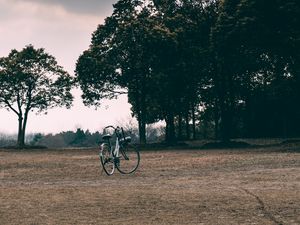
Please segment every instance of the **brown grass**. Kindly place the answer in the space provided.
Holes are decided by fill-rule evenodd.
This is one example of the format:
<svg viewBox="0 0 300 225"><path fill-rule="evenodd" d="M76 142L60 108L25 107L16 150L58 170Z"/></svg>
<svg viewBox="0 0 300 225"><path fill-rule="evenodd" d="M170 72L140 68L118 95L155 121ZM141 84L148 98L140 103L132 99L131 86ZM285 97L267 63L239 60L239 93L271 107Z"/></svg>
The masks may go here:
<svg viewBox="0 0 300 225"><path fill-rule="evenodd" d="M12 152L0 150L0 224L139 224L270 224L300 224L300 153L288 150L298 148L294 146L289 148L277 147L262 149L226 150L205 150L147 151L141 153L142 160L138 171L132 175L122 175L117 172L110 178L101 172L97 155L97 150L52 150Z"/></svg>

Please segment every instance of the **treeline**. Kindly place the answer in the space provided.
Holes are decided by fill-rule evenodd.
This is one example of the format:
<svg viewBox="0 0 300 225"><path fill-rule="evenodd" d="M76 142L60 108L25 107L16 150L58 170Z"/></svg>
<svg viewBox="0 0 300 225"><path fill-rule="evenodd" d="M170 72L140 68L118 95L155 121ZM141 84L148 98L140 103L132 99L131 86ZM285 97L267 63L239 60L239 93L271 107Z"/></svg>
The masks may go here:
<svg viewBox="0 0 300 225"><path fill-rule="evenodd" d="M77 147L93 147L98 145L101 141L101 134L98 132L92 133L88 130L85 131L79 128L75 131L68 131L62 132L55 134L30 133L25 136L25 144L29 146L43 147L54 148ZM0 132L0 147L14 147L17 143L17 135L8 135Z"/></svg>
<svg viewBox="0 0 300 225"><path fill-rule="evenodd" d="M77 128L76 131L66 131L55 134L49 133L50 134L34 133L30 133L25 136L25 144L28 146L43 148L43 147L52 148L61 148L84 147L95 147L99 146L103 142L102 137L107 131L98 132L100 131L92 132L88 130L84 130L80 128ZM147 126L147 139L149 143L162 141L164 134L164 128L160 126L155 126ZM0 147L14 147L17 143L17 135L8 134L0 133ZM139 135L137 127L132 124L124 124L124 133L132 138L132 143L139 143Z"/></svg>
<svg viewBox="0 0 300 225"><path fill-rule="evenodd" d="M102 137L105 133L97 131L93 133L88 130L84 130L80 128L76 128L78 129L74 132L75 131L69 131L61 132L57 134L48 134L44 135L40 133L31 136L31 137L27 136L27 144L34 146L45 146L49 148L56 148L79 147L97 147L103 142ZM159 132L159 129L150 127L147 130L148 136L147 134L147 139L151 142L159 140L161 135ZM132 126L129 130L125 130L125 134L131 136L133 144L138 142L138 130Z"/></svg>
<svg viewBox="0 0 300 225"><path fill-rule="evenodd" d="M0 147L9 146L11 146L16 145L16 135L12 135L3 133L0 132Z"/></svg>
<svg viewBox="0 0 300 225"><path fill-rule="evenodd" d="M40 133L34 135L31 140L29 138L28 142L30 145L37 146L45 146L49 148L55 148L76 147L94 147L98 145L96 144L99 144L101 140L101 134L98 132L92 133L88 130L85 131L79 128L74 132L75 131L69 131L61 132L57 134L48 134L44 135Z"/></svg>
<svg viewBox="0 0 300 225"><path fill-rule="evenodd" d="M98 26L97 30L93 33L90 48L83 53L78 60L76 68L76 77L83 91L82 97L85 104L98 106L103 98L111 98L126 93L132 106L132 114L137 117L141 144L146 142L146 125L161 120L166 122L165 138L168 143L181 139L197 138L197 131L201 130L203 136L213 136L227 142L231 137L295 136L300 134L300 24L300 2L296 0L153 0L146 1L138 0L120 0L115 4L113 14L105 19L105 23Z"/></svg>
<svg viewBox="0 0 300 225"><path fill-rule="evenodd" d="M101 143L101 136L102 134L98 132L92 133L88 130L85 131L79 128L75 131L68 131L62 132L55 134L30 133L25 136L25 145L29 146L41 148L47 147L48 148L56 148L79 147L95 147ZM14 147L17 143L17 135L8 135L0 132L0 147Z"/></svg>

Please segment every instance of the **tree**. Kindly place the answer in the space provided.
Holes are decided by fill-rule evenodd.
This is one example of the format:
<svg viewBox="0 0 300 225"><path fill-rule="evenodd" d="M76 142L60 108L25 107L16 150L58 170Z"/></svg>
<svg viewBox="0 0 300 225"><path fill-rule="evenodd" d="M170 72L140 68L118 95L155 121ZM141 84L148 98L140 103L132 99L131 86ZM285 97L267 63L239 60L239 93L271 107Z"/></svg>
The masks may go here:
<svg viewBox="0 0 300 225"><path fill-rule="evenodd" d="M234 135L234 128L239 116L244 118L242 129L248 130L247 135L256 135L260 133L267 135L274 134L274 131L285 129L286 125L275 126L275 124L287 124L286 118L292 118L293 111L299 111L293 105L292 101L299 93L296 88L299 71L299 21L298 17L300 10L299 1L293 0L284 1L280 0L273 1L269 0L224 0L221 4L217 21L212 32L212 44L216 64L213 87L215 89L216 103L221 119L221 135L223 140L227 140Z"/></svg>
<svg viewBox="0 0 300 225"><path fill-rule="evenodd" d="M68 108L71 107L73 97L70 91L73 83L72 77L58 65L54 57L45 52L44 48L36 49L31 45L28 45L20 51L12 50L8 56L0 58L0 106L14 112L18 118L18 146L24 146L25 133L27 124L28 116L30 111L36 111L36 113L46 113L48 109L55 107L60 107L64 106Z"/></svg>
<svg viewBox="0 0 300 225"><path fill-rule="evenodd" d="M146 125L159 120L166 120L166 141L171 143L176 140L175 125L175 118L185 115L187 124L190 119L189 115L192 114L194 136L195 138L195 112L199 102L199 90L204 79L208 62L209 34L214 16L210 16L210 4L197 1L154 1L120 0L114 7L114 13L106 19L104 24L99 26L93 34L91 47L78 59L76 70L77 77L83 92L82 96L85 104L90 105L99 105L102 98L113 98L122 93L120 87L126 89L129 101L132 106L132 112L139 122L139 134L141 143L146 143Z"/></svg>
<svg viewBox="0 0 300 225"><path fill-rule="evenodd" d="M77 129L75 133L74 138L72 142L70 144L74 146L79 146L83 145L83 144L87 139L87 135L82 129L78 128Z"/></svg>
<svg viewBox="0 0 300 225"><path fill-rule="evenodd" d="M83 53L78 60L76 68L76 74L80 85L83 91L82 97L86 105L100 105L101 99L106 98L110 99L116 97L120 94L128 94L129 101L132 105L132 113L136 116L139 123L139 134L141 143L146 143L146 123L153 118L148 116L147 106L151 103L146 101L148 91L149 93L148 80L150 71L149 66L150 55L148 53L147 37L149 29L148 25L152 26L148 19L149 11L144 9L140 10L136 8L141 6L142 1L134 0L122 0L114 5L114 11L112 15L106 19L104 24L99 26L93 34L91 48Z"/></svg>
<svg viewBox="0 0 300 225"><path fill-rule="evenodd" d="M295 115L295 112L299 114L299 105L295 104L299 96L299 50L300 20L299 20L300 6L299 1L293 0L284 1L280 0L273 1L269 0L260 1L256 0L243 0L238 4L234 17L236 22L235 29L239 37L239 45L244 47L244 55L248 56L243 65L244 74L248 74L248 80L243 91L244 93L246 120L245 122L248 135L275 136L285 136L293 130L291 124L299 124L299 116ZM256 32L252 32L255 28Z"/></svg>
<svg viewBox="0 0 300 225"><path fill-rule="evenodd" d="M240 0L224 0L221 5L217 20L212 30L211 37L211 41L212 51L214 55L214 71L212 75L214 93L216 102L214 105L219 112L221 124L220 125L220 136L223 141L228 141L232 137L233 117L234 110L239 97L240 84L240 62L239 58L243 55L241 54L242 49L239 42L238 43L239 38L235 31L235 26L236 22L234 16Z"/></svg>

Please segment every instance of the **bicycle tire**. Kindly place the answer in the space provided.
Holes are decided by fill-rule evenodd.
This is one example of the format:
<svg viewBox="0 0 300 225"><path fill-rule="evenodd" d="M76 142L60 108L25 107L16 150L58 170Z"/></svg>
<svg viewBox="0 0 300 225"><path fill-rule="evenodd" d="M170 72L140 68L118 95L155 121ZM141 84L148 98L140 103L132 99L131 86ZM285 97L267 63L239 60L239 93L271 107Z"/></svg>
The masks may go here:
<svg viewBox="0 0 300 225"><path fill-rule="evenodd" d="M123 174L130 174L136 171L139 165L140 161L140 154L138 150L135 146L131 145L126 145L124 146L120 146L120 150L119 155L117 162L115 162L115 165L118 171Z"/></svg>
<svg viewBox="0 0 300 225"><path fill-rule="evenodd" d="M104 143L105 144L102 144L100 149L99 156L102 167L105 173L109 176L113 174L115 169L115 165L114 160L111 154L110 148L109 148L108 144Z"/></svg>

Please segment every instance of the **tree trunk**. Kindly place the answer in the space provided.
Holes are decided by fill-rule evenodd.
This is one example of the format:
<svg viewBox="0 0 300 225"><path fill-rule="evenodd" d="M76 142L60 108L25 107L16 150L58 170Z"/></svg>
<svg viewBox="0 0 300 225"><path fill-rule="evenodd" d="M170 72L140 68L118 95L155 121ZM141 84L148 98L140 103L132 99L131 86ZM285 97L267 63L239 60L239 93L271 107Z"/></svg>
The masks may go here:
<svg viewBox="0 0 300 225"><path fill-rule="evenodd" d="M146 102L145 104L146 98L146 93L145 82L143 82L143 86L141 96L141 109L140 122L139 126L140 140L140 144L146 144L146 112L147 114L146 107Z"/></svg>
<svg viewBox="0 0 300 225"><path fill-rule="evenodd" d="M190 138L190 134L189 119L189 113L187 110L185 117L186 132L186 139L189 140Z"/></svg>
<svg viewBox="0 0 300 225"><path fill-rule="evenodd" d="M166 135L165 139L168 144L172 144L176 141L175 132L174 117L173 113L168 112L170 113L167 114L166 121Z"/></svg>
<svg viewBox="0 0 300 225"><path fill-rule="evenodd" d="M231 125L232 116L230 110L233 105L232 103L234 98L232 97L234 96L233 89L234 91L233 84L233 79L232 74L233 74L232 70L229 66L225 61L225 59L222 55L221 57L217 56L216 58L219 62L217 65L216 78L215 82L216 88L216 94L218 101L217 101L219 105L218 106L220 110L220 137L221 141L225 142L229 142L231 137L231 129L232 129Z"/></svg>
<svg viewBox="0 0 300 225"><path fill-rule="evenodd" d="M192 128L193 136L193 140L196 140L196 122L195 119L196 121L195 116L195 107L192 107Z"/></svg>
<svg viewBox="0 0 300 225"><path fill-rule="evenodd" d="M17 143L18 147L20 147L24 146L24 136L23 132L24 134L23 129L23 118L21 114L18 117L18 134Z"/></svg>
<svg viewBox="0 0 300 225"><path fill-rule="evenodd" d="M26 110L24 114L24 117L22 131L22 137L23 147L25 144L25 135L26 131L25 133L26 129L28 116L28 110Z"/></svg>
<svg viewBox="0 0 300 225"><path fill-rule="evenodd" d="M254 134L253 129L253 125L252 112L252 108L250 98L250 96L246 96L245 105L245 118L244 122L245 124L244 126L246 137L253 137Z"/></svg>
<svg viewBox="0 0 300 225"><path fill-rule="evenodd" d="M229 142L231 137L232 121L232 116L230 110L227 109L227 107L225 108L221 108L221 140L224 142Z"/></svg>
<svg viewBox="0 0 300 225"><path fill-rule="evenodd" d="M182 117L181 112L178 116L178 139L181 140L182 140Z"/></svg>
<svg viewBox="0 0 300 225"><path fill-rule="evenodd" d="M228 101L229 96L225 96L225 94L221 94L222 95L219 95L220 113L220 120L221 118L220 125L220 137L221 141L225 142L229 142L230 140L230 119L230 114L228 108L229 108Z"/></svg>
<svg viewBox="0 0 300 225"><path fill-rule="evenodd" d="M208 121L207 120L203 120L202 122L203 126L203 130L202 133L203 131L202 137L205 139L209 138L208 137Z"/></svg>
<svg viewBox="0 0 300 225"><path fill-rule="evenodd" d="M214 135L216 140L219 139L219 118L220 120L219 116L219 113L217 105L215 105L214 112L214 124L215 122L214 131Z"/></svg>
<svg viewBox="0 0 300 225"><path fill-rule="evenodd" d="M218 99L219 97L220 117L221 121L220 126L220 135L221 141L225 142L229 142L231 137L231 131L232 127L231 120L232 115L229 109L231 108L230 104L231 100L231 92L230 85L225 84L230 82L226 79L230 79L229 78L225 79L225 76L222 76L222 79L219 88L219 94ZM228 89L229 94L224 91Z"/></svg>
<svg viewBox="0 0 300 225"><path fill-rule="evenodd" d="M138 120L139 132L139 140L140 144L146 144L146 126L145 121L141 118ZM140 116L142 117L144 116Z"/></svg>
<svg viewBox="0 0 300 225"><path fill-rule="evenodd" d="M145 115L146 111L145 106L145 100L144 98L145 94L143 91L145 90L142 90L142 93L138 91L134 93L134 96L136 104L137 117L138 123L139 139L139 143L142 144L146 144L146 128ZM138 82L136 85L138 86Z"/></svg>

